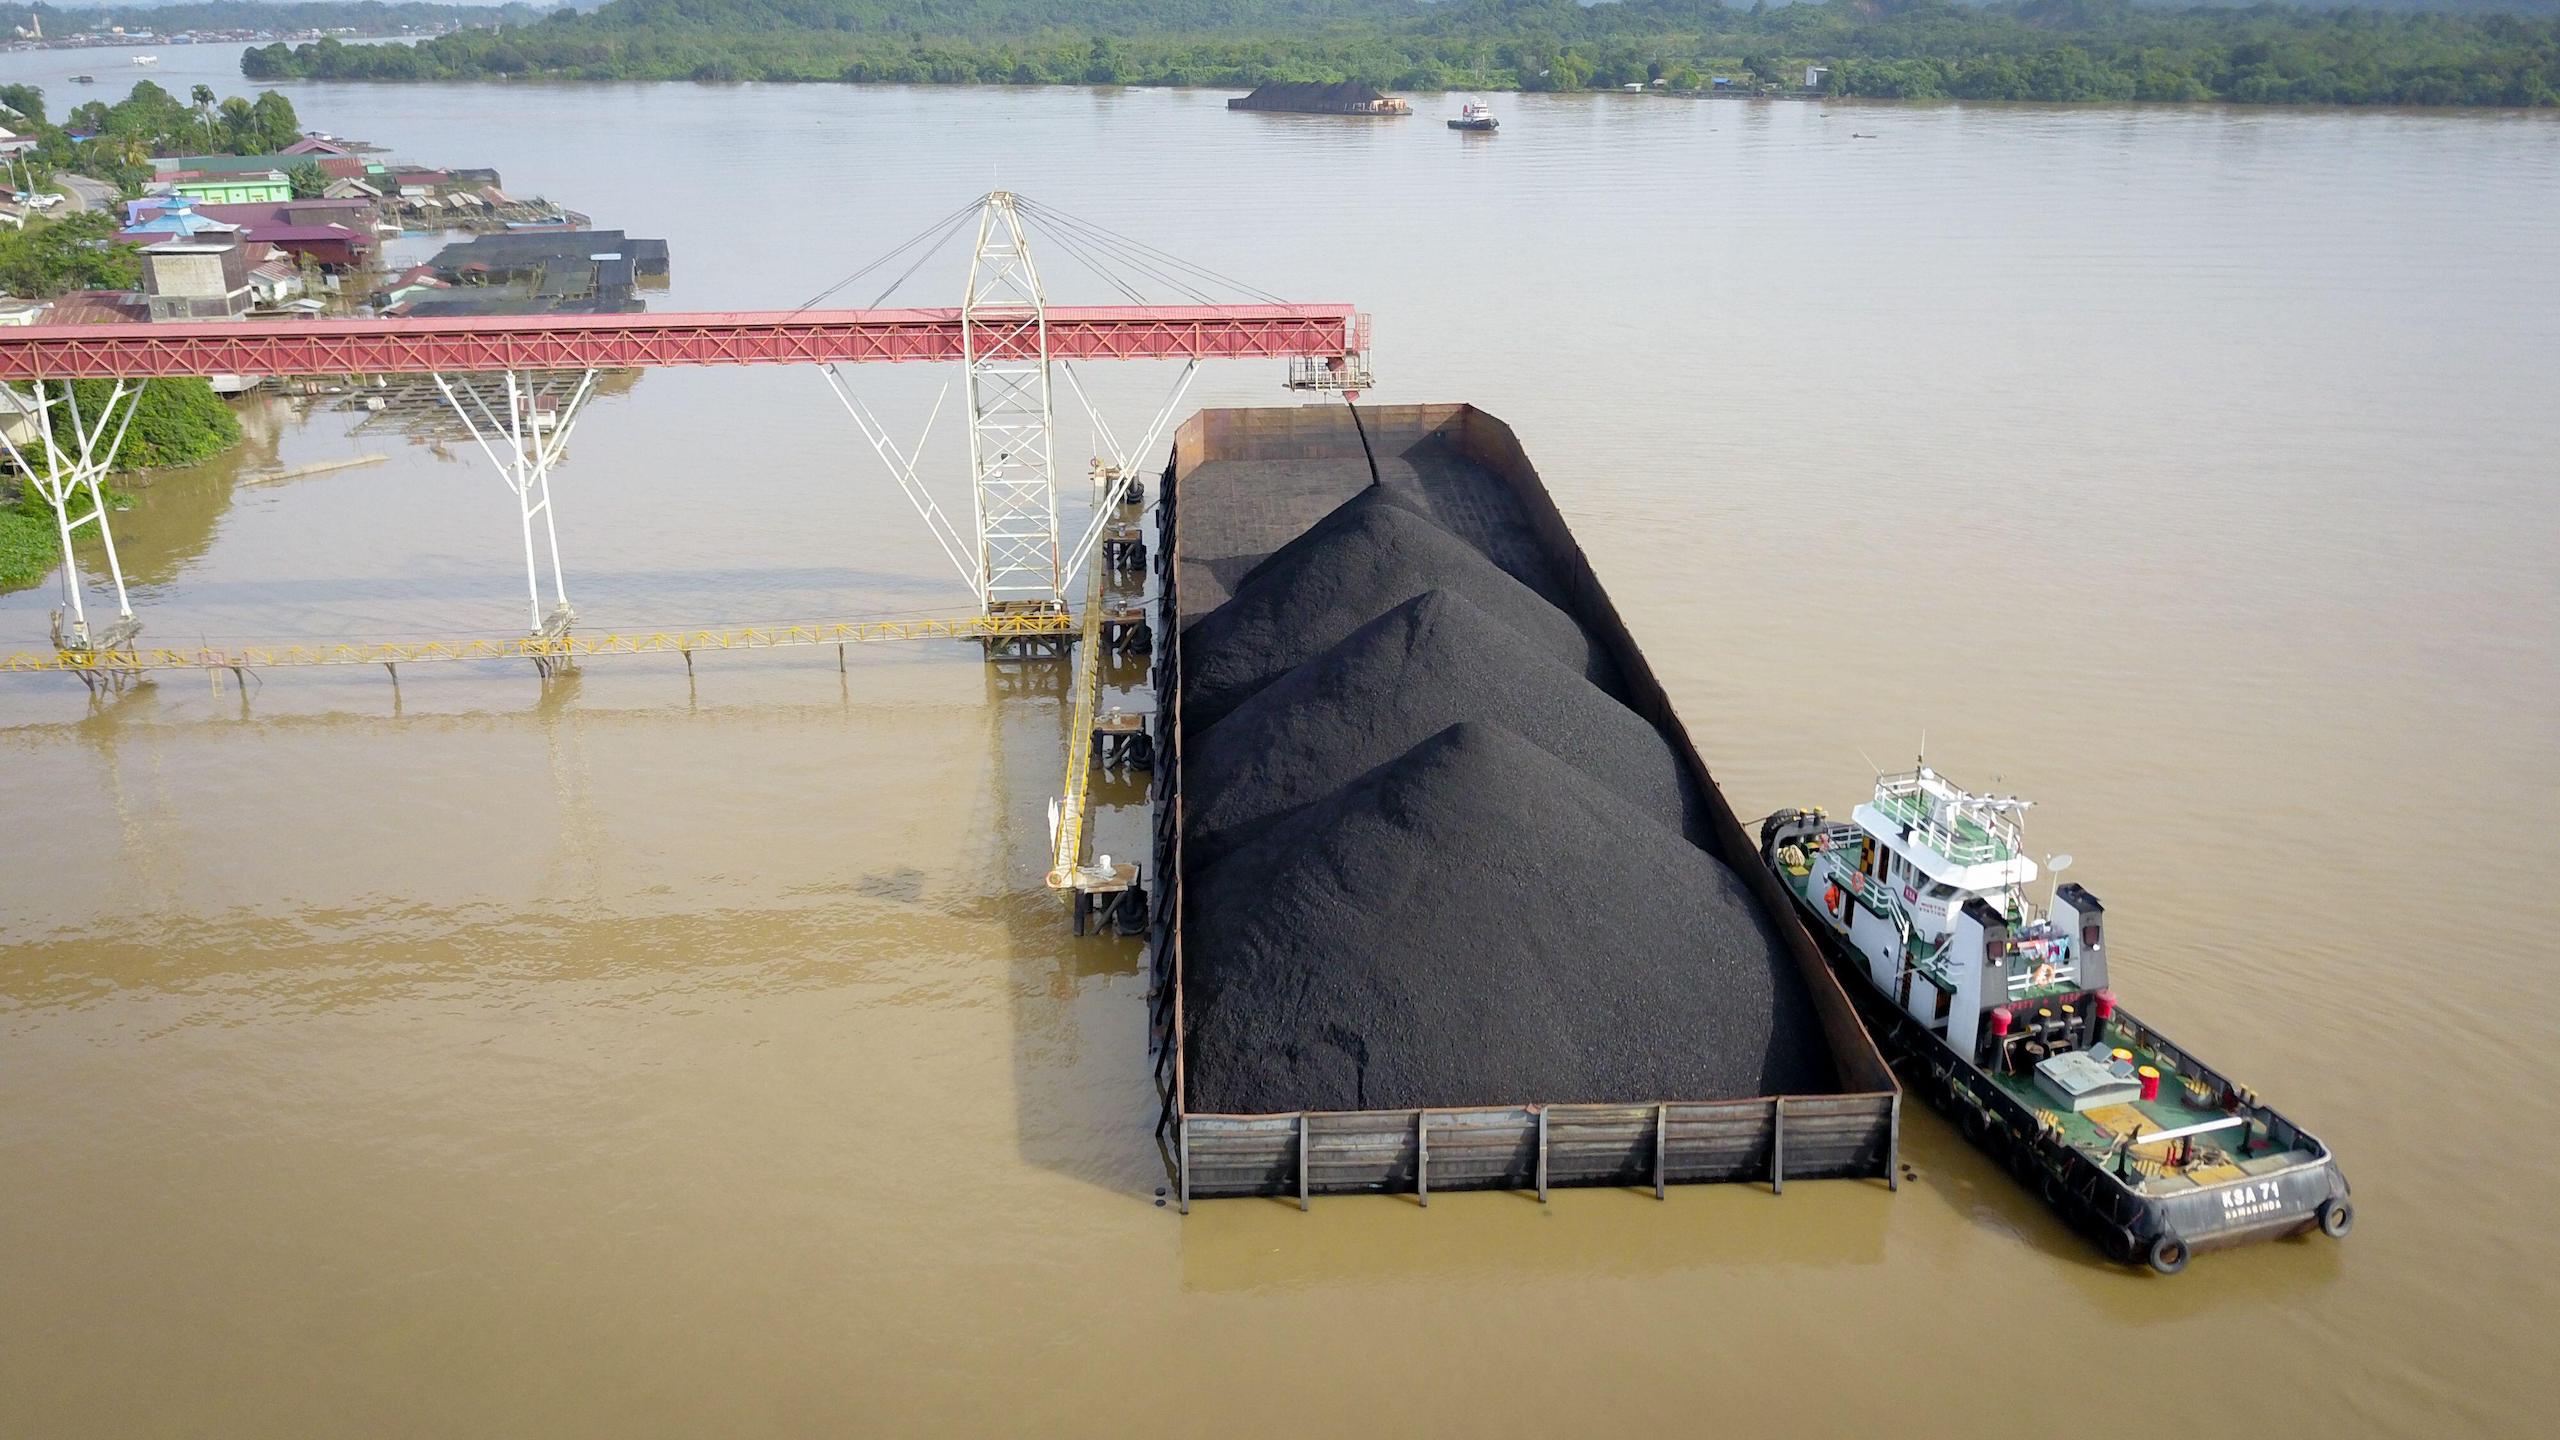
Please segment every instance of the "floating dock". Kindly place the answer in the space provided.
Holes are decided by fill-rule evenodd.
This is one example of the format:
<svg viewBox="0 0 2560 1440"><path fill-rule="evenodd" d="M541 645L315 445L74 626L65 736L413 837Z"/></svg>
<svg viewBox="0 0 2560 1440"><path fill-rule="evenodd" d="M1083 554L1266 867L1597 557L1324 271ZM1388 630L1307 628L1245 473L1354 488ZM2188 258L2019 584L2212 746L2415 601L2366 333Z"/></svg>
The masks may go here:
<svg viewBox="0 0 2560 1440"><path fill-rule="evenodd" d="M1756 847L1729 807L1519 444L1506 424L1467 405L1209 410L1192 417L1177 434L1153 546L1155 601L1154 861L1160 899L1151 916L1151 1025L1181 1199L1895 1177L1900 1088ZM1238 890L1217 900L1201 877L1221 861L1242 854L1256 867L1299 831L1257 830L1260 851L1200 826L1227 775L1187 769L1233 743L1203 737L1246 711L1231 674L1239 657L1205 651L1219 626L1185 636L1227 603L1266 557L1399 485L1420 496L1419 508L1570 617L1592 650L1583 678L1555 669L1557 687L1589 689L1647 739L1682 797L1636 819L1627 850L1678 851L1674 861L1728 889L1744 948L1777 974L1801 1032L1780 1032L1768 1073L1806 1078L1783 1093L1469 1094L1465 1103L1376 1103L1370 1097L1414 1093L1394 1082L1392 1059L1347 1041L1363 1104L1307 1103L1305 1109L1268 1104L1270 1090L1238 1087L1236 1058L1269 1037L1202 988L1228 957L1185 949L1229 944ZM1632 999L1611 993L1611 961L1657 986L1694 964L1703 990L1721 940L1704 931L1627 948L1618 931L1595 931L1594 946L1643 950L1643 955L1575 955L1577 991L1559 981L1561 1034ZM1397 765L1436 747L1504 756L1536 768L1550 759L1509 731L1467 740L1488 729L1466 715ZM1627 1046L1658 1053L1600 1057L1599 1074L1691 1073L1669 1055L1686 1041L1636 1035ZM1486 972L1504 978L1541 969L1578 948L1523 940L1520 953L1496 953ZM1490 625L1470 603L1435 591L1396 609ZM1525 843L1515 870L1533 890L1563 859ZM1485 1033L1546 1024L1546 1013L1493 1015ZM1520 909L1594 907L1569 886ZM1444 1024L1436 1032L1443 1054L1479 1032ZM1262 1109L1218 1108L1228 1094L1265 1096ZM1484 1074L1536 1073L1487 1053ZM1304 825L1309 803L1269 825ZM1604 817L1621 801L1603 793L1589 802ZM1391 981L1402 955L1377 956Z"/></svg>

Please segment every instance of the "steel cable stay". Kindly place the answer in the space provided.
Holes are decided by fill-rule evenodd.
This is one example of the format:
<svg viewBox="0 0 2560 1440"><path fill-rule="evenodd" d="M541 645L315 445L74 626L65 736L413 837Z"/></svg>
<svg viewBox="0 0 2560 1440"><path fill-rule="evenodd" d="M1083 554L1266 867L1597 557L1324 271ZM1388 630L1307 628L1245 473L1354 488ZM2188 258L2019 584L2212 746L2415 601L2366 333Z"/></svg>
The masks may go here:
<svg viewBox="0 0 2560 1440"><path fill-rule="evenodd" d="M1071 253L1094 254L1113 260L1157 286L1193 303L1216 304L1215 296L1151 259L1113 241L1076 228L1052 223L1037 228L1044 240L1069 248ZM1088 265L1100 265L1098 260L1087 260ZM1135 303L1148 303L1142 296Z"/></svg>
<svg viewBox="0 0 2560 1440"><path fill-rule="evenodd" d="M1112 258L1152 282L1194 303L1215 304L1213 296L1154 265L1148 260L1062 226L1035 227L1043 239L1067 251L1137 304L1149 304L1145 295L1105 262Z"/></svg>
<svg viewBox="0 0 2560 1440"><path fill-rule="evenodd" d="M1146 301L1144 295L1080 243L1072 240L1062 232L1048 232L1046 236L1098 278L1116 290L1133 305L1144 305Z"/></svg>
<svg viewBox="0 0 2560 1440"><path fill-rule="evenodd" d="M1025 199L1021 203L1036 219L1050 224L1078 229L1091 237L1153 258L1163 264L1184 270L1200 278L1229 288L1263 303L1285 304L1281 297L1137 239L1039 202Z"/></svg>
<svg viewBox="0 0 2560 1440"><path fill-rule="evenodd" d="M795 314L813 309L851 284L894 260L902 253L931 237L933 242L927 249L928 254L937 249L986 203L986 197L982 195L931 221L918 233L847 275L794 309Z"/></svg>

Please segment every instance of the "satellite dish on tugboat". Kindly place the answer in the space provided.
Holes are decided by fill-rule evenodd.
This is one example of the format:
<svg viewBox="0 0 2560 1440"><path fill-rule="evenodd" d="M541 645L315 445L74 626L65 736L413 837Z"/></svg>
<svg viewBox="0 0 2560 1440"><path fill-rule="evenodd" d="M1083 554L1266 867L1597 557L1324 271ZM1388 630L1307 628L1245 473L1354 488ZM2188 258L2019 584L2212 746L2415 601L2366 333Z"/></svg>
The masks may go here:
<svg viewBox="0 0 2560 1440"><path fill-rule="evenodd" d="M2048 919L2058 898L2058 875L2071 867L2075 858L2067 852L2046 857L2045 863L2049 881Z"/></svg>
<svg viewBox="0 0 2560 1440"><path fill-rule="evenodd" d="M2070 868L2074 861L2074 857L2067 853L2047 857L2046 866L2049 872L2057 874Z"/></svg>

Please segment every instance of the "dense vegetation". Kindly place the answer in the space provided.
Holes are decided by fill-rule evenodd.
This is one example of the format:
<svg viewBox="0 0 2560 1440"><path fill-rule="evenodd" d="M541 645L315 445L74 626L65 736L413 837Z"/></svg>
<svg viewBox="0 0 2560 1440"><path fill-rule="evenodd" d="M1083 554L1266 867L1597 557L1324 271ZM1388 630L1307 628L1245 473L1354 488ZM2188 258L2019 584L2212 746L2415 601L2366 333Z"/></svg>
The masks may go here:
<svg viewBox="0 0 2560 1440"><path fill-rule="evenodd" d="M105 212L89 212L49 221L35 220L22 230L0 229L0 294L48 299L74 289L133 289L139 282L138 254L132 246L113 243L118 218Z"/></svg>
<svg viewBox="0 0 2560 1440"><path fill-rule="evenodd" d="M18 483L14 477L0 476L0 590L21 588L42 578L59 558L59 542L52 515L31 487L13 489Z"/></svg>
<svg viewBox="0 0 2560 1440"><path fill-rule="evenodd" d="M239 423L226 402L203 379L156 379L145 383L135 414L117 456L118 471L150 470L197 463L219 455L243 438ZM94 419L110 395L111 381L80 381L73 386L82 414ZM68 410L57 413L56 430L59 441L71 442Z"/></svg>
<svg viewBox="0 0 2560 1440"><path fill-rule="evenodd" d="M211 87L197 84L185 102L148 80L136 84L127 99L111 103L96 99L75 106L59 124L48 121L43 91L28 85L0 85L0 124L38 141L23 158L26 177L39 189L61 170L85 174L112 182L129 195L138 193L153 178L153 154L266 154L294 143L303 132L293 104L272 90L254 98L219 98Z"/></svg>
<svg viewBox="0 0 2560 1440"><path fill-rule="evenodd" d="M1569 90L1663 81L1672 89L1698 89L1714 74L1792 89L1807 63L1829 66L1826 90L1852 96L2021 100L2224 100L2273 103L2551 105L2560 82L2560 18L2499 15L2138 7L2129 0L2000 0L1981 6L1941 0L1839 0L1734 10L1712 0L1630 0L1587 7L1567 0L760 0L615 0L589 17L563 11L530 28L465 31L414 46L270 45L243 55L250 78L476 79L538 74L576 78L1250 86L1265 80L1361 80L1384 88Z"/></svg>

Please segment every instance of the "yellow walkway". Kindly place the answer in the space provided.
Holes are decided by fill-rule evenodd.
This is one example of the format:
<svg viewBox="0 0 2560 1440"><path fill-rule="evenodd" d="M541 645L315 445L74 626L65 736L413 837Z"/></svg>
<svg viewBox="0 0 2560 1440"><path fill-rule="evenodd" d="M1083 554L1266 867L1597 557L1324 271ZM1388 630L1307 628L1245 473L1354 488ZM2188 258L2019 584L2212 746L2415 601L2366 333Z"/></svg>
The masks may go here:
<svg viewBox="0 0 2560 1440"><path fill-rule="evenodd" d="M67 650L0 655L0 673L274 668L292 666L397 665L454 661L530 660L553 661L627 655L690 654L697 651L754 650L922 639L1005 639L1073 634L1081 628L1077 617L1061 613L880 620L727 629L495 639L312 643L176 648L141 647L110 652Z"/></svg>

